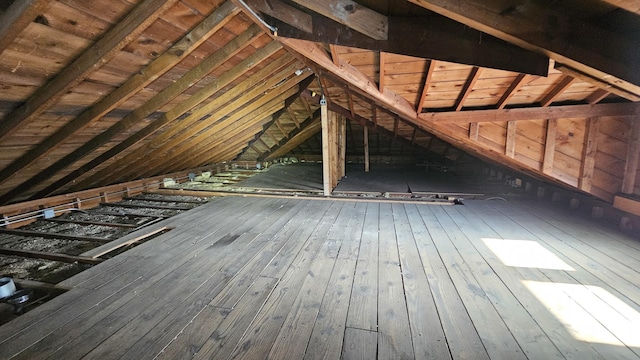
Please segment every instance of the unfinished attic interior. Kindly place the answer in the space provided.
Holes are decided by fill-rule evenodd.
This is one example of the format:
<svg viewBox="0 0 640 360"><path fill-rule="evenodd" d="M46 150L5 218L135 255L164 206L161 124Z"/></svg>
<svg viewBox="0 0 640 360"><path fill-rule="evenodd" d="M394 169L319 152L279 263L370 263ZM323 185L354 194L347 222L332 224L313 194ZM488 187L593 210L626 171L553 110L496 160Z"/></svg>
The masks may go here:
<svg viewBox="0 0 640 360"><path fill-rule="evenodd" d="M0 10L0 359L316 359L640 359L640 2L632 0L91 0L4 0Z"/></svg>

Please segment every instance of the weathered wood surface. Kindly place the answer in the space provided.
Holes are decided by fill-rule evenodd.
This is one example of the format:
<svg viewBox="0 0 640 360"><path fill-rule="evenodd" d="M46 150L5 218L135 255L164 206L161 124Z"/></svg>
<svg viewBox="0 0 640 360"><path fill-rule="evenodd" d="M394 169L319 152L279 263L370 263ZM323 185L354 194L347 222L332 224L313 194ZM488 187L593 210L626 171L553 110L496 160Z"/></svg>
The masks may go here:
<svg viewBox="0 0 640 360"><path fill-rule="evenodd" d="M640 266L640 242L598 225L536 204L520 202L467 201L465 206L438 207L433 205L344 202L294 199L224 197L170 219L173 230L63 282L72 289L0 328L1 358L30 359L57 358L134 358L138 359L215 358L330 358L503 359L600 358L639 359L640 351L636 330L640 327L640 290L637 286Z"/></svg>

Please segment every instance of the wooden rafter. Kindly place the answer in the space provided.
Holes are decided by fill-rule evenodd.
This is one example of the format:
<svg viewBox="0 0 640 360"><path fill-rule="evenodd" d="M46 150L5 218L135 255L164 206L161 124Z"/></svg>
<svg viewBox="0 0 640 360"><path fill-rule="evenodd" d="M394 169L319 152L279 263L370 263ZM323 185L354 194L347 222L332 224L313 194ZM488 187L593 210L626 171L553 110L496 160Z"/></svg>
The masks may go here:
<svg viewBox="0 0 640 360"><path fill-rule="evenodd" d="M303 120L300 127L295 129L288 134L282 139L273 147L269 149L266 153L259 157L258 160L270 159L274 153L279 153L279 149L287 145L288 142L297 136L310 126L315 123L319 119L320 115L320 109L319 109L310 116Z"/></svg>
<svg viewBox="0 0 640 360"><path fill-rule="evenodd" d="M419 114L419 118L424 121L436 123L458 123L481 122L509 121L524 120L571 118L599 117L606 116L628 116L637 114L640 110L640 103L616 103L606 104L587 105L569 105L544 107L520 108L494 110L475 110L456 112L426 113Z"/></svg>
<svg viewBox="0 0 640 360"><path fill-rule="evenodd" d="M456 1L448 0L408 0L418 5L469 26L520 46L541 53L548 54L556 60L595 78L602 79L636 95L640 94L640 64L637 60L636 49L640 48L639 39L624 38L615 35L604 29L567 14L562 14L541 3L530 3L525 6L519 6L505 9L499 1L473 0ZM553 29L553 36L547 36L550 23L557 24ZM615 37L616 41L609 41Z"/></svg>
<svg viewBox="0 0 640 360"><path fill-rule="evenodd" d="M107 160L132 146L202 102L226 86L221 77L175 107L147 126L97 157L41 191L36 196L45 196L54 191ZM236 39L204 61L155 97L162 96L162 92L173 92L172 86L188 87L190 82L198 77L203 76L218 66L219 62L233 55L242 49L242 42L234 42L242 36L242 33ZM94 148L119 132L127 125L127 121L132 122L140 121L136 109L129 119L125 118L77 150L49 167L48 170L54 171L65 167L69 160L78 159L88 152L87 150ZM272 42L237 65L237 69L243 73L280 49L278 43ZM53 173L46 170L38 175L38 183L47 178L46 174ZM231 73L223 79L227 81L239 74ZM23 183L20 187L28 188L32 180L28 183ZM153 97L149 102L156 102ZM138 110L145 110L141 106ZM209 69L203 70L205 66Z"/></svg>
<svg viewBox="0 0 640 360"><path fill-rule="evenodd" d="M429 60L426 72L425 79L422 86L421 92L416 109L416 113L422 113L424 104L430 86L431 80L436 64L436 60Z"/></svg>
<svg viewBox="0 0 640 360"><path fill-rule="evenodd" d="M162 151L177 146L198 132L209 126L207 122L198 122L206 115L222 117L236 108L232 100L242 95L249 97L256 96L280 81L280 77L287 73L291 73L298 67L291 63L291 57L284 56L269 63L269 64L244 81L242 86L237 86L218 96L212 101L194 111L186 118L180 122L181 126L175 126L155 137L144 147L131 152L113 164L99 171L87 180L80 183L85 185L92 184L92 178L107 184L123 175L122 171L133 171L129 164L138 163L152 157L154 148ZM253 63L241 63L219 77L216 82L211 85L217 92L244 74L249 69L243 65L258 64L261 58L253 58ZM111 157L114 149L108 151L103 155ZM94 166L98 166L101 162L92 162ZM263 81L270 76L272 77L268 82ZM135 143L129 139L124 142Z"/></svg>
<svg viewBox="0 0 640 360"><path fill-rule="evenodd" d="M250 39L256 39L259 34L260 30L257 26L252 26L247 30L239 35L218 51L213 54L173 83L128 115L92 139L17 187L18 193L22 193L48 179L54 174L80 159L99 147L121 132L141 121L162 106L179 95L213 70L225 62L251 43ZM208 86L205 91L201 91L191 96L163 115L162 121L157 120L147 126L154 131L148 131L145 137L149 135L160 127L175 119L212 95L218 89L212 86ZM273 42L255 53L255 57L264 56L268 57L280 49L279 43ZM3 197L0 197L0 203L4 202L6 198L13 198L10 192ZM124 141L115 146L121 147Z"/></svg>
<svg viewBox="0 0 640 360"><path fill-rule="evenodd" d="M610 93L609 91L601 89L597 89L586 99L587 103L592 105L596 104L611 94Z"/></svg>
<svg viewBox="0 0 640 360"><path fill-rule="evenodd" d="M454 107L455 111L459 111L463 108L464 102L468 96L472 91L475 84L481 72L481 68L477 67L473 67L458 98Z"/></svg>
<svg viewBox="0 0 640 360"><path fill-rule="evenodd" d="M308 14L278 0L246 0L245 2L254 10L256 10L283 21L292 26L303 31L310 32L313 30L312 17Z"/></svg>
<svg viewBox="0 0 640 360"><path fill-rule="evenodd" d="M281 144L276 148L272 149L268 155L263 158L266 160L271 160L285 155L293 151L297 146L304 146L305 142L310 139L321 130L320 117L320 109L318 109L315 118L307 124L306 123L299 129L295 129L293 133L286 139L288 140ZM311 149L310 145L308 149Z"/></svg>
<svg viewBox="0 0 640 360"><path fill-rule="evenodd" d="M140 90L159 77L182 60L228 22L229 19L240 11L230 2L226 2L163 54L158 57L143 69L97 103L74 119L36 146L15 160L0 171L0 183L27 166L59 145L83 127L99 119L134 95Z"/></svg>
<svg viewBox="0 0 640 360"><path fill-rule="evenodd" d="M555 63L554 68L558 70L567 75L569 75L575 78L589 83L597 87L602 90L609 92L631 101L640 101L640 94L633 94L623 89L599 79L581 72L563 64Z"/></svg>
<svg viewBox="0 0 640 360"><path fill-rule="evenodd" d="M340 64L340 55L338 47L338 45L330 44L329 46L332 59L335 65L339 66Z"/></svg>
<svg viewBox="0 0 640 360"><path fill-rule="evenodd" d="M497 109L503 109L507 104L509 100L518 90L522 85L527 75L525 74L519 74L510 85L509 87L505 92L497 103L496 106Z"/></svg>
<svg viewBox="0 0 640 360"><path fill-rule="evenodd" d="M5 50L24 29L40 14L46 9L52 0L22 0L18 1L13 1L7 10L0 15L0 55Z"/></svg>
<svg viewBox="0 0 640 360"><path fill-rule="evenodd" d="M279 124L279 119L286 111L292 119L296 124L296 128L299 129L302 125L298 120L291 106L299 97L300 99L300 94L310 85L315 78L314 74L309 76L301 82L298 92L286 99L284 104L284 108L272 115L272 120L265 124L260 132L255 135L254 141L250 142L250 146L254 144L255 140L259 139L271 126L275 123L282 133L285 138L289 135L287 133ZM237 157L239 158L245 153L243 152ZM275 142L278 144L278 141Z"/></svg>
<svg viewBox="0 0 640 360"><path fill-rule="evenodd" d="M118 54L129 42L135 39L161 15L179 0L145 0L133 9L124 20L119 22L93 45L66 67L50 81L42 87L21 106L4 117L0 123L0 141L11 135L24 123L35 118L65 95L67 91L81 82L84 78Z"/></svg>
<svg viewBox="0 0 640 360"><path fill-rule="evenodd" d="M381 40L388 40L388 18L364 6L350 0L292 0L296 3L312 10L333 20L349 27L357 31L374 39Z"/></svg>
<svg viewBox="0 0 640 360"><path fill-rule="evenodd" d="M555 85L551 91L541 99L540 104L543 107L549 106L552 103L570 86L575 79L572 76L566 75L559 83Z"/></svg>
<svg viewBox="0 0 640 360"><path fill-rule="evenodd" d="M274 123L279 130L283 136L287 136L287 132L284 129L282 125L279 120L279 119L276 118L274 122Z"/></svg>

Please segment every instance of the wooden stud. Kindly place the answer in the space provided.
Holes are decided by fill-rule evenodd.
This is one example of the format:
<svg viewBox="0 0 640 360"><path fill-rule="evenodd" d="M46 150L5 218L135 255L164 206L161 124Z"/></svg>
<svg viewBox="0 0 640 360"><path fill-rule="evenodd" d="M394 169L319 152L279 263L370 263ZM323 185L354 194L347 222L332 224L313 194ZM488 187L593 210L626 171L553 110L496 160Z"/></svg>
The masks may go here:
<svg viewBox="0 0 640 360"><path fill-rule="evenodd" d="M369 134L368 127L364 126L363 128L364 154L364 171L368 173L370 168L369 147Z"/></svg>
<svg viewBox="0 0 640 360"><path fill-rule="evenodd" d="M588 104L592 104L590 105L596 104L605 98L609 95L610 95L610 92L602 89L596 89L592 94L588 96L586 100Z"/></svg>
<svg viewBox="0 0 640 360"><path fill-rule="evenodd" d="M590 192L591 190L597 151L597 138L599 130L599 118L589 118L586 123L585 136L585 140L583 148L581 167L578 187L583 191Z"/></svg>
<svg viewBox="0 0 640 360"><path fill-rule="evenodd" d="M379 80L378 91L383 92L385 85L385 77L386 57L387 57L385 52L380 52L379 55Z"/></svg>
<svg viewBox="0 0 640 360"><path fill-rule="evenodd" d="M553 171L553 167L555 148L556 142L557 124L557 120L553 119L549 119L547 122L547 126L545 142L545 149L543 161L542 171L544 174L551 175Z"/></svg>
<svg viewBox="0 0 640 360"><path fill-rule="evenodd" d="M516 132L516 126L517 122L513 121L509 121L507 124L507 131L505 147L505 155L511 158L515 158Z"/></svg>
<svg viewBox="0 0 640 360"><path fill-rule="evenodd" d="M346 174L346 149L347 145L346 138L346 118L342 116L337 116L338 126L338 131L337 135L338 137L337 141L338 151L338 158L336 163L337 169L336 185L339 180L343 178Z"/></svg>
<svg viewBox="0 0 640 360"><path fill-rule="evenodd" d="M544 96L540 102L541 107L547 107L570 86L575 79L572 76L566 75L548 94Z"/></svg>
<svg viewBox="0 0 640 360"><path fill-rule="evenodd" d="M426 72L425 79L422 86L421 94L416 107L416 113L422 113L424 104L430 86L431 80L436 64L436 60L430 60L428 64Z"/></svg>
<svg viewBox="0 0 640 360"><path fill-rule="evenodd" d="M459 96L454 107L455 111L459 111L462 109L464 102L468 96L471 92L481 72L481 68L476 66L473 67Z"/></svg>
<svg viewBox="0 0 640 360"><path fill-rule="evenodd" d="M509 87L502 96L496 105L496 109L503 109L507 104L509 100L518 90L524 83L524 81L527 76L526 74L519 74L510 85Z"/></svg>
<svg viewBox="0 0 640 360"><path fill-rule="evenodd" d="M633 194L637 179L637 175L640 159L640 117L638 115L632 118L631 130L629 134L627 152L626 160L623 179L621 190L622 194Z"/></svg>

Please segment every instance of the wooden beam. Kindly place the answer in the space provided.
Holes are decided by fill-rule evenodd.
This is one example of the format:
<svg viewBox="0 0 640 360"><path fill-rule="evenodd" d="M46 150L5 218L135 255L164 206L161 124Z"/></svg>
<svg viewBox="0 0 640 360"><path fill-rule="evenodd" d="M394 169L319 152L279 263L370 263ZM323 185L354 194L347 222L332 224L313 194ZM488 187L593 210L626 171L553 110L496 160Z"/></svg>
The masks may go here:
<svg viewBox="0 0 640 360"><path fill-rule="evenodd" d="M282 21L298 29L309 33L313 31L312 18L310 15L278 0L244 0L253 10L256 10Z"/></svg>
<svg viewBox="0 0 640 360"><path fill-rule="evenodd" d="M454 107L455 111L459 111L462 109L464 102L469 94L470 94L480 74L481 70L478 66L473 67L458 98Z"/></svg>
<svg viewBox="0 0 640 360"><path fill-rule="evenodd" d="M518 90L522 85L527 75L525 74L519 74L510 85L509 87L502 96L496 105L496 109L503 109L507 104L509 100Z"/></svg>
<svg viewBox="0 0 640 360"><path fill-rule="evenodd" d="M86 225L93 225L113 227L122 228L136 228L140 226L139 224L127 224L123 223L105 222L93 221L75 220L69 219L53 218L49 218L51 219L46 219L47 221L61 223L66 223Z"/></svg>
<svg viewBox="0 0 640 360"><path fill-rule="evenodd" d="M541 107L547 107L571 85L574 80L573 76L566 75L548 94L544 96L540 102Z"/></svg>
<svg viewBox="0 0 640 360"><path fill-rule="evenodd" d="M89 257L68 255L59 253L53 253L36 251L24 250L12 249L8 248L0 247L0 254L4 255L49 260L70 263L80 263L92 265L96 265L104 261L103 259Z"/></svg>
<svg viewBox="0 0 640 360"><path fill-rule="evenodd" d="M527 49L548 55L558 62L564 63L595 78L603 79L607 82L624 89L634 94L640 94L640 64L637 60L636 49L640 48L639 39L626 38L613 34L602 28L567 14L563 14L541 3L530 3L523 5L509 6L499 1L473 0L456 1L450 0L410 0L411 2L464 24ZM551 28L548 24L555 24Z"/></svg>
<svg viewBox="0 0 640 360"><path fill-rule="evenodd" d="M38 237L50 239L57 239L73 241L84 241L91 242L106 243L112 241L112 239L97 237L75 235L45 232L25 230L12 229L0 228L0 233L3 234L14 235L26 237Z"/></svg>
<svg viewBox="0 0 640 360"><path fill-rule="evenodd" d="M367 36L377 40L388 40L388 21L387 17L353 1L349 0L291 0L294 2L310 9L335 21L351 28Z"/></svg>
<svg viewBox="0 0 640 360"><path fill-rule="evenodd" d="M421 120L434 123L455 123L486 122L528 120L552 119L565 118L578 118L612 116L633 116L640 113L640 103L612 103L608 104L582 105L569 105L545 107L520 108L493 110L477 110L454 112L424 113L418 116Z"/></svg>
<svg viewBox="0 0 640 360"><path fill-rule="evenodd" d="M584 73L563 64L555 63L554 68L558 70L567 75L569 75L575 78L589 83L597 87L601 90L605 90L609 93L612 93L621 97L627 99L631 101L640 101L640 95L631 93L623 89L613 85L607 82Z"/></svg>
<svg viewBox="0 0 640 360"><path fill-rule="evenodd" d="M436 63L436 60L429 60L426 72L425 79L422 86L421 92L416 109L416 113L422 113L425 100L430 86L431 80Z"/></svg>
<svg viewBox="0 0 640 360"><path fill-rule="evenodd" d="M269 160L278 158L292 152L295 148L300 147L308 140L321 131L320 109L317 110L318 115L305 126L303 126L300 130L295 132L295 134L291 134L290 138L280 146L272 151L269 155L265 156L265 160Z"/></svg>
<svg viewBox="0 0 640 360"><path fill-rule="evenodd" d="M387 106L395 112L411 119L415 119L416 113L414 107L405 99L399 95L385 88L383 92L380 92L374 82L369 78L350 65L342 62L340 66L336 66L328 56L325 51L316 44L301 40L293 39L280 39L281 43L291 50L298 53L321 66L361 91L369 95L371 99Z"/></svg>
<svg viewBox="0 0 640 360"><path fill-rule="evenodd" d="M542 171L544 174L551 175L553 171L553 166L555 150L556 145L557 123L557 119L548 119L547 122L547 126L545 142L544 158L543 159Z"/></svg>
<svg viewBox="0 0 640 360"><path fill-rule="evenodd" d="M511 158L515 158L516 135L517 134L516 130L517 122L513 121L507 121L507 128L505 148L505 155Z"/></svg>
<svg viewBox="0 0 640 360"><path fill-rule="evenodd" d="M135 39L161 15L168 9L174 5L178 0L145 0L127 14L126 18L120 21L94 44L67 66L50 81L40 88L21 106L4 117L0 123L0 142L13 134L23 123L34 119L56 102L72 88L81 82L91 73L106 63L119 53L128 43Z"/></svg>
<svg viewBox="0 0 640 360"><path fill-rule="evenodd" d="M274 123L279 130L282 134L283 136L287 136L287 132L284 129L279 120L280 119L275 119Z"/></svg>
<svg viewBox="0 0 640 360"><path fill-rule="evenodd" d="M578 187L585 192L590 192L591 190L595 166L597 150L597 138L599 130L599 118L589 118L587 121L585 131L585 139L583 149L581 167Z"/></svg>
<svg viewBox="0 0 640 360"><path fill-rule="evenodd" d="M230 2L226 2L169 49L154 60L142 70L131 77L123 84L77 117L66 124L60 129L0 171L0 182L4 181L56 147L69 138L81 128L99 119L134 95L140 90L155 80L185 58L229 21L233 15L241 11Z"/></svg>
<svg viewBox="0 0 640 360"><path fill-rule="evenodd" d="M207 74L243 49L256 34L255 31L260 29L253 27L241 34L229 43L181 77L181 78L152 98L133 112L73 152L66 156L18 187L23 192L48 179L54 174L88 154L106 142L114 136L132 126L148 116L151 112L177 96L192 85L196 81ZM125 150L151 134L161 127L174 120L221 89L219 82L214 81L206 87L179 104L145 127L88 163L81 166L66 176L39 192L35 196L45 196L75 179L79 175L83 174L99 164ZM246 59L251 59L251 67L256 65L256 59L267 58L280 49L278 42L272 42ZM9 193L0 198L0 204L12 197ZM246 68L248 60L242 62Z"/></svg>
<svg viewBox="0 0 640 360"><path fill-rule="evenodd" d="M375 40L350 29L349 27L318 15L313 16L314 32L310 33L301 31L282 22L273 23L278 29L278 37L298 39L327 44L332 44L371 50L376 52L406 55L410 56L505 70L543 76L548 74L549 60L545 55L532 52L476 30L437 14L430 14L426 16L389 17L389 39L385 41Z"/></svg>
<svg viewBox="0 0 640 360"><path fill-rule="evenodd" d="M5 49L10 46L23 30L27 28L32 21L46 9L52 0L21 0L19 1L13 1L6 11L0 15L0 54L2 54Z"/></svg>
<svg viewBox="0 0 640 360"><path fill-rule="evenodd" d="M640 165L640 116L636 116L632 119L631 130L629 134L627 152L626 160L623 179L621 190L622 194L633 194L636 185L638 169Z"/></svg>

